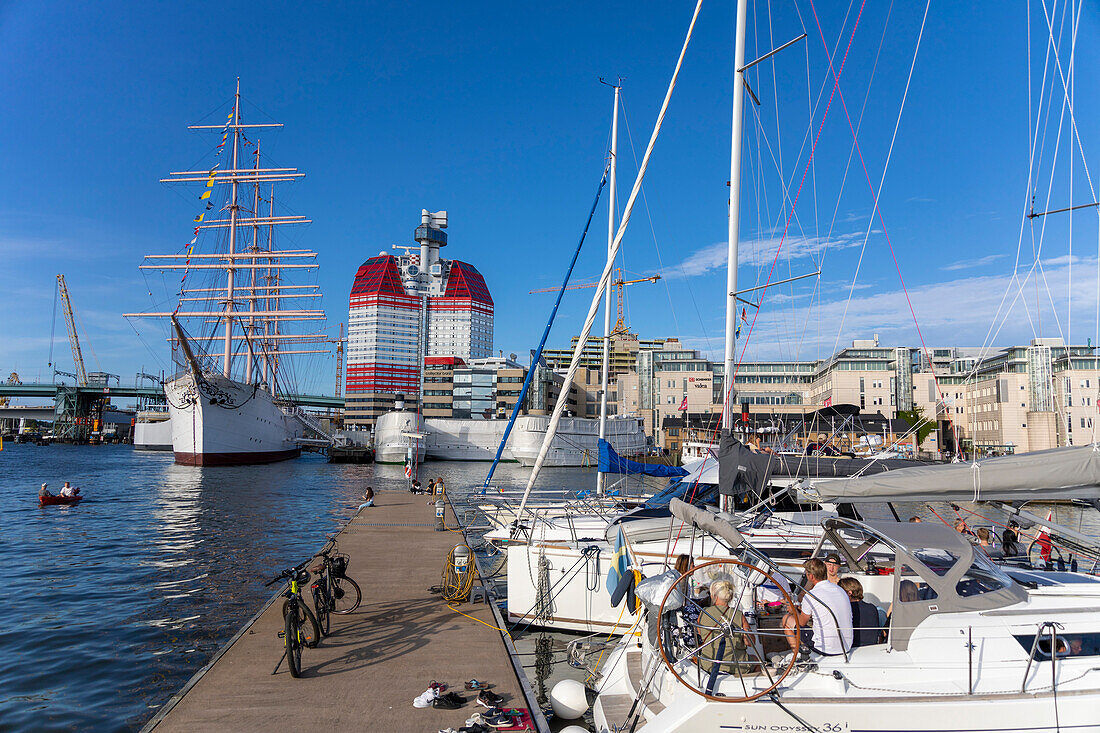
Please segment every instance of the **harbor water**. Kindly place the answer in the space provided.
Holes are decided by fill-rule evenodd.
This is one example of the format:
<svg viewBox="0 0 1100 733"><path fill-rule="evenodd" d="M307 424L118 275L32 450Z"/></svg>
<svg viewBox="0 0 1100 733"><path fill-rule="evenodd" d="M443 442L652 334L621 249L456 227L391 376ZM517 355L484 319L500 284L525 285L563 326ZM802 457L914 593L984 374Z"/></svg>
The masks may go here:
<svg viewBox="0 0 1100 733"><path fill-rule="evenodd" d="M0 667L0 728L27 730L134 730L140 728L260 607L272 592L263 582L313 552L354 513L364 488L371 484L384 502L386 492L406 490L402 466L330 464L316 454L268 466L202 468L176 465L170 453L135 452L128 446L8 445L0 453L0 558L8 573L6 600L0 607L0 646L8 662ZM421 472L443 477L452 489L481 485L488 464L430 463ZM75 507L38 507L37 486L46 481L55 493L67 479L88 497ZM594 484L594 472L577 469L550 469L540 486ZM530 471L508 463L496 473L502 485L520 485ZM370 564L348 568L369 597ZM278 639L272 639L272 667L280 654Z"/></svg>

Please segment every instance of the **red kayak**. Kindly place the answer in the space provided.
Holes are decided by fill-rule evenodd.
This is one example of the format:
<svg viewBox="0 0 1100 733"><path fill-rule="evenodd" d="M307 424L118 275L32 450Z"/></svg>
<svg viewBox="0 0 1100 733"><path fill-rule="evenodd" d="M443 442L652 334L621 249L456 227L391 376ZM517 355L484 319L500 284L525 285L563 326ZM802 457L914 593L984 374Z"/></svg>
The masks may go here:
<svg viewBox="0 0 1100 733"><path fill-rule="evenodd" d="M74 505L81 501L83 497L78 495L74 497L53 496L39 497L40 506L61 505Z"/></svg>

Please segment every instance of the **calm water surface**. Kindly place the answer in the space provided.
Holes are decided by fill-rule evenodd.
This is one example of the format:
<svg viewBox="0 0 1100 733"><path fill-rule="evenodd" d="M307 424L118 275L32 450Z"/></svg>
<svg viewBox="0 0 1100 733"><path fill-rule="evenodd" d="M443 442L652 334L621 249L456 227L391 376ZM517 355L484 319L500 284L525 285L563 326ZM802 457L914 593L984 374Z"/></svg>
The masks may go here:
<svg viewBox="0 0 1100 733"><path fill-rule="evenodd" d="M35 446L6 444L0 455L0 558L8 571L0 614L0 645L6 660L0 667L0 729L129 731L138 728L252 616L272 592L262 584L281 569L304 559L353 514L362 490L370 483L378 492L405 490L401 466L338 465L313 455L268 466L204 468L175 465L170 454L135 452L128 446ZM37 486L45 480L55 493L65 479L82 488L87 498L77 507L37 507ZM425 471L445 478L450 489L481 482L487 465L432 463ZM558 469L547 471L545 485L595 484L592 472ZM497 472L503 485L519 485L529 471L511 463Z"/></svg>

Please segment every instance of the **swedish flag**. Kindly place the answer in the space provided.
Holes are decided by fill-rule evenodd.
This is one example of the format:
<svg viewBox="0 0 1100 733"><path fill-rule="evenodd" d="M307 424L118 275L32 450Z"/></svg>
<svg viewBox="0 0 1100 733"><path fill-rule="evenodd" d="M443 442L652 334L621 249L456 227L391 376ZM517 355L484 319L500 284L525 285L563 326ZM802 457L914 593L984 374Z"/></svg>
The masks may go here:
<svg viewBox="0 0 1100 733"><path fill-rule="evenodd" d="M606 582L606 587L609 593L613 594L622 577L628 573L629 559L625 537L622 527L620 526L614 542L614 549L609 572Z"/></svg>

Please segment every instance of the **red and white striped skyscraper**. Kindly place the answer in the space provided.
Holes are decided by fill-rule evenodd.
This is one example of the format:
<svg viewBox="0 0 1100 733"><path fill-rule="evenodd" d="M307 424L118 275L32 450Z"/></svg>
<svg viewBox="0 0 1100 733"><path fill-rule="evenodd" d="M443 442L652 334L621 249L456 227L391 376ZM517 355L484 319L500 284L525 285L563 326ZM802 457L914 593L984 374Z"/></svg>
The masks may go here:
<svg viewBox="0 0 1100 733"><path fill-rule="evenodd" d="M422 222L414 234L420 252L410 245L399 257L382 251L362 264L357 272L349 300L345 423L350 427L368 427L383 413L395 408L395 394L404 394L407 407L415 407L421 392L421 368L424 357L445 356L465 359L489 357L492 353L494 304L483 277L472 264L439 258L440 248L447 245L447 213L422 211Z"/></svg>

